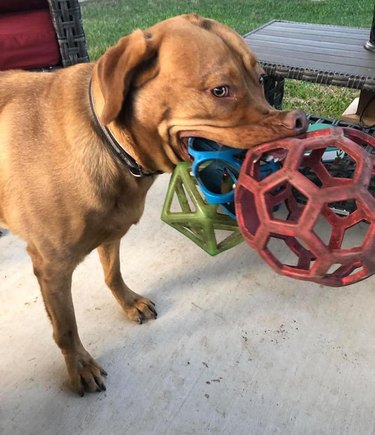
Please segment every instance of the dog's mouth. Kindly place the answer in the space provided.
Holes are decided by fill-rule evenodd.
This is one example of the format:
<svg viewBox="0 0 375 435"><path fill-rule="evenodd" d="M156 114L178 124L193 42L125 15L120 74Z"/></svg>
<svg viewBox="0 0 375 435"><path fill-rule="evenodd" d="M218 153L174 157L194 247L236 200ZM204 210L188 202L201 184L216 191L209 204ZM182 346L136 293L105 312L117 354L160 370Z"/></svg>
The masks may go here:
<svg viewBox="0 0 375 435"><path fill-rule="evenodd" d="M189 144L190 146L192 140L196 138L204 139L208 139L203 135L205 134L201 134L197 131L191 132L193 131L181 131L178 135L178 152L180 156L183 161L191 162L194 160L193 159L189 152ZM219 142L218 145L220 146Z"/></svg>
<svg viewBox="0 0 375 435"><path fill-rule="evenodd" d="M206 138L203 134L200 134L194 130L194 134L191 132L184 131L179 133L178 138L178 153L181 160L188 162L193 162L194 158L192 156L189 151L189 147L194 143L194 139L200 139L209 143L214 143L215 147L213 150L217 151L223 148L227 147L219 142L215 142L211 140ZM276 162L285 158L286 154L286 150L282 148L277 149L272 151L272 154L260 155L256 159L264 158L265 161L273 160ZM237 148L239 150L246 151L246 149ZM207 149L204 150L207 151Z"/></svg>
<svg viewBox="0 0 375 435"><path fill-rule="evenodd" d="M184 161L192 162L193 160L188 151L188 148L191 136L184 136L180 133L178 142L179 148L179 152L180 158Z"/></svg>
<svg viewBox="0 0 375 435"><path fill-rule="evenodd" d="M183 161L190 162L194 161L189 152L189 146L195 139L199 139L204 140L210 142L214 142L216 145L216 151L224 147L243 149L247 149L247 147L233 145L233 143L229 145L223 142L216 137L216 140L215 137L216 135L210 132L206 134L207 132L196 129L192 130L180 130L176 135L176 146L173 148L175 156ZM257 144L263 143L265 141L260 140Z"/></svg>

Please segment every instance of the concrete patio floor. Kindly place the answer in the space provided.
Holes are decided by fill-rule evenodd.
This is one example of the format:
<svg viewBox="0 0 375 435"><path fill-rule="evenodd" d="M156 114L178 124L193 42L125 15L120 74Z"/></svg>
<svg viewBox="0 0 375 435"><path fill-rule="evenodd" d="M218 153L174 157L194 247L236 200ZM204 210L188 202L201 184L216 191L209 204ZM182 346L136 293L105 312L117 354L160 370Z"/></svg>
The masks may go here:
<svg viewBox="0 0 375 435"><path fill-rule="evenodd" d="M122 266L125 279L134 290L152 299L157 305L159 318L140 326L128 321L104 284L97 254L93 253L77 268L73 282L73 293L81 338L86 347L108 371L107 392L77 397L69 390L63 359L51 336L51 328L43 307L40 292L22 241L9 233L0 239L0 431L1 435L36 434L275 434L375 434L375 297L372 278L355 285L343 288L327 288L278 276L245 244L212 258L186 238L159 220L169 176L161 176L150 191L145 214L139 225L134 227L122 243Z"/></svg>

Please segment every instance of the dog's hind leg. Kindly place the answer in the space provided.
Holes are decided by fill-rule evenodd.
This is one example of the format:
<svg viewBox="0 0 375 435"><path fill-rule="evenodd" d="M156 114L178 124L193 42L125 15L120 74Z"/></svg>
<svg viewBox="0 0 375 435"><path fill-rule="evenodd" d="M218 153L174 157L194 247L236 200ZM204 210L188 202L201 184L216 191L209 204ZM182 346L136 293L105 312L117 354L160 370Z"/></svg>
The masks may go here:
<svg viewBox="0 0 375 435"><path fill-rule="evenodd" d="M141 296L129 289L123 280L120 269L120 255L119 251L120 245L120 240L104 243L97 248L104 272L105 281L115 297L129 318L129 319L137 322L141 324L144 320L151 319L155 319L157 315L154 303L148 299Z"/></svg>
<svg viewBox="0 0 375 435"><path fill-rule="evenodd" d="M71 283L72 275L75 265L68 265L65 261L61 263L55 258L52 262L46 258L33 246L29 244L27 249L32 259L35 275L37 276L40 286L47 313L51 321L53 328L53 336L56 342L63 354L72 386L75 391L83 397L85 390L92 392L105 390L104 381L103 377L107 374L96 362L84 348L79 337L76 322L71 292Z"/></svg>

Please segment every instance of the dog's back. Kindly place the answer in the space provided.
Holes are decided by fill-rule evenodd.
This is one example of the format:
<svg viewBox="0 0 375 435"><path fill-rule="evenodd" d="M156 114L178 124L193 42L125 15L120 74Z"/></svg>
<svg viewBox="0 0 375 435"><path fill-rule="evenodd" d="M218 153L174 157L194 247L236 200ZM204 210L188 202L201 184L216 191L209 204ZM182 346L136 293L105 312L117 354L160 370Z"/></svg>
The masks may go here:
<svg viewBox="0 0 375 435"><path fill-rule="evenodd" d="M81 70L87 71L88 65L80 65L69 69L52 72L28 72L15 70L0 73L0 226L8 227L17 233L22 233L21 228L25 228L25 223L21 223L28 213L27 221L30 226L30 215L37 212L40 195L47 196L50 189L50 203L57 202L57 193L53 187L58 181L59 168L68 166L72 155L66 145L75 141L66 141L66 134L79 138L79 125L79 117L85 115L79 106L80 98L76 98L74 103L65 100L71 98L71 92L65 92L67 87L85 87L85 83L82 84ZM70 111L66 110L70 103ZM67 121L67 116L73 119ZM66 181L69 183L69 175Z"/></svg>

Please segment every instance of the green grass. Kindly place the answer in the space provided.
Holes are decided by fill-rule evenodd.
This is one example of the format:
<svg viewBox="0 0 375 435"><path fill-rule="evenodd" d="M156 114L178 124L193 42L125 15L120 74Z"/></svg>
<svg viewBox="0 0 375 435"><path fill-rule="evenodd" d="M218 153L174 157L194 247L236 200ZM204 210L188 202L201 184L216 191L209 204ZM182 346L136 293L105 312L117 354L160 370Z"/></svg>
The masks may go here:
<svg viewBox="0 0 375 435"><path fill-rule="evenodd" d="M285 95L283 101L283 108L288 109L301 108L307 113L318 115L330 118L339 118L354 98L359 95L359 91L341 87L322 85L311 83L292 80L287 80L285 87Z"/></svg>
<svg viewBox="0 0 375 435"><path fill-rule="evenodd" d="M110 46L114 44L122 36L137 28L145 28L157 22L172 16L184 13L195 12L201 15L219 20L233 28L241 34L245 33L272 19L280 19L304 22L344 25L358 27L370 27L372 18L373 4L370 0L189 0L185 1L177 0L90 0L81 4L85 30L91 59L95 60ZM307 112L329 117L339 117L358 92L347 89L288 80L286 84L284 103L284 108L292 108L301 107Z"/></svg>

